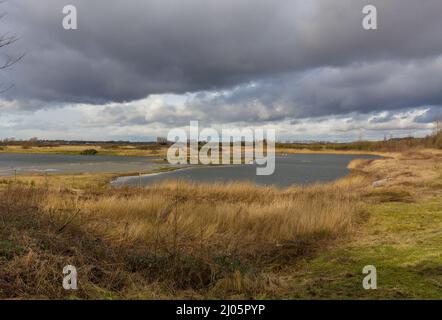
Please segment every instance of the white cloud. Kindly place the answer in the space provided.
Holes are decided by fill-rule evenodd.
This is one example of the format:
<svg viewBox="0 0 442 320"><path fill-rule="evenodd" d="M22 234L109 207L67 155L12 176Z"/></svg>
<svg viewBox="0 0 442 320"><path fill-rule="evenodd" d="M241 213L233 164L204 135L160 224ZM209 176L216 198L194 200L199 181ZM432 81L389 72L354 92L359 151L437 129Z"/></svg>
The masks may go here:
<svg viewBox="0 0 442 320"><path fill-rule="evenodd" d="M223 121L206 121L186 107L189 98L195 98L188 95L179 96L173 95L156 95L148 98L128 103L114 103L101 106L83 104L67 105L57 108L52 108L31 112L18 110L0 114L0 137L13 137L25 139L35 136L45 139L119 140L133 140L142 141L151 140L160 135L166 136L169 129L177 127L187 127L190 120L199 120L201 128L210 127L220 128L226 125ZM424 136L432 132L434 120L420 121L424 117L435 110L428 108L422 107L413 109L393 111L384 111L365 114L352 113L348 114L323 117L292 119L252 123L242 120L230 123L229 126L261 128L276 128L278 140L354 140L360 137L367 139L382 139L384 135L397 137L410 135L417 136Z"/></svg>

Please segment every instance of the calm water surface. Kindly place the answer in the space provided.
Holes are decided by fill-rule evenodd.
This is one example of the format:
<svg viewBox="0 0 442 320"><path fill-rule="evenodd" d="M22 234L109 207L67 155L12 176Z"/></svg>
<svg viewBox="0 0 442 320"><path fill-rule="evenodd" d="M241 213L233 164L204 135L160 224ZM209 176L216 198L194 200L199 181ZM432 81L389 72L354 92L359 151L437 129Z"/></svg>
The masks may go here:
<svg viewBox="0 0 442 320"><path fill-rule="evenodd" d="M326 182L335 180L349 174L347 166L350 161L357 158L377 158L376 156L366 155L307 154L295 154L276 157L276 166L274 174L269 176L256 176L256 165L241 165L219 166L184 168L176 171L141 176L142 185L147 185L164 180L174 180L181 179L199 182L214 182L249 181L265 185L275 185L285 187L294 184L307 184L317 182ZM12 175L16 169L18 174L23 173L49 172L58 173L125 173L151 170L168 165L152 162L156 158L148 157L104 156L92 156L49 154L0 154L0 175ZM139 185L140 177L120 177L112 183L116 186L125 185Z"/></svg>
<svg viewBox="0 0 442 320"><path fill-rule="evenodd" d="M16 169L18 174L23 173L48 172L59 173L94 173L135 172L153 169L160 166L152 161L156 158L148 157L133 157L111 156L91 156L73 155L51 154L20 154L0 153L0 176L13 175Z"/></svg>
<svg viewBox="0 0 442 320"><path fill-rule="evenodd" d="M347 167L348 163L354 159L361 158L370 159L379 157L368 155L347 155L325 154L293 154L295 155L279 156L276 157L276 166L274 174L269 176L256 176L256 165L228 166L196 167L169 172L142 176L141 181L141 185L147 185L164 180L174 180L181 179L202 182L210 182L249 181L265 185L276 185L281 187L285 187L294 184L307 184L317 182L327 182L332 181L347 175L350 171ZM117 186L122 185L138 185L140 182L140 177L122 177L112 183Z"/></svg>

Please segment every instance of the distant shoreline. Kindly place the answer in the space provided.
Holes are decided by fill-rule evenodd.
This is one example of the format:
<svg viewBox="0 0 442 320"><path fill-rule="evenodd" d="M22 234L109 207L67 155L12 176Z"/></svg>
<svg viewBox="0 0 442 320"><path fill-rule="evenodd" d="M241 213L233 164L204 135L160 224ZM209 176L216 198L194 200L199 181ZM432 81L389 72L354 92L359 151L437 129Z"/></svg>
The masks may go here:
<svg viewBox="0 0 442 320"><path fill-rule="evenodd" d="M388 152L378 151L348 150L350 151L342 150L322 150L300 149L289 149L285 150L285 149L278 148L276 151L277 156L278 155L285 154L334 154L355 155L375 155L384 156L387 154L391 154Z"/></svg>
<svg viewBox="0 0 442 320"><path fill-rule="evenodd" d="M0 149L0 154L47 154L70 155L80 155L80 152L85 148L80 148L77 146L73 148L69 146L60 146L62 147L46 148L35 147L28 149L6 147L6 149ZM331 149L319 150L306 149L284 148L280 148L276 147L276 155L291 154L337 154L358 155L362 154L375 155L384 155L391 152L379 151L349 150L335 150ZM147 152L143 152L143 150L134 149L102 150L98 147L91 147L98 150L97 156L122 156L145 157L155 157L162 158L166 154Z"/></svg>

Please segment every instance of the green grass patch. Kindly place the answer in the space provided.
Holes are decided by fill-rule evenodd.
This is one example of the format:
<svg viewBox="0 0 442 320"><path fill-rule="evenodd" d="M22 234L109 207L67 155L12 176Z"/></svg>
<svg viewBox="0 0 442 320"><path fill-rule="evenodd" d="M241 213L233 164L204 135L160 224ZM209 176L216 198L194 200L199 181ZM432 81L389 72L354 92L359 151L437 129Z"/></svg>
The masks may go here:
<svg viewBox="0 0 442 320"><path fill-rule="evenodd" d="M321 254L309 261L305 261L298 265L289 284L289 298L317 298L352 299L442 299L442 201L431 200L412 204L398 203L387 203L379 205L374 205L369 208L371 215L369 222L365 224L352 242ZM365 265L373 265L377 267L378 285L378 290L365 290L362 286L363 275L362 270Z"/></svg>

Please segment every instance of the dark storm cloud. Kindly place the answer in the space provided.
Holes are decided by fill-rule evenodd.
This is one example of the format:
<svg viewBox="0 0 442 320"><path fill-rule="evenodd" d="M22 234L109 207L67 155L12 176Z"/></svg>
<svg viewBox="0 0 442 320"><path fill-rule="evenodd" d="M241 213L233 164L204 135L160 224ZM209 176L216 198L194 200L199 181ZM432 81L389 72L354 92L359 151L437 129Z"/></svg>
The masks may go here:
<svg viewBox="0 0 442 320"><path fill-rule="evenodd" d="M399 62L391 61L375 63L361 63L339 68L320 68L305 72L300 75L296 73L256 82L252 85L238 87L231 91L214 96L210 94L199 94L193 100L188 102L188 108L203 111L208 118L216 118L222 121L231 122L241 119L254 122L282 120L288 118L295 118L318 117L326 115L341 115L353 112L364 112L388 110L394 110L440 104L442 100L442 57Z"/></svg>
<svg viewBox="0 0 442 320"><path fill-rule="evenodd" d="M314 0L308 1L286 0L224 0L220 1L184 0L72 0L68 2L78 7L79 31L64 31L61 26L63 1L55 0L18 0L6 4L4 10L9 13L2 23L2 29L16 32L22 39L13 49L27 52L26 59L7 73L8 80L17 86L5 96L11 99L41 101L41 107L48 102L74 103L85 102L96 104L136 100L155 93L177 93L216 90L232 90L216 97L203 94L187 103L187 108L205 118L220 121L275 121L287 118L363 112L442 104L442 68L440 56L442 52L442 2L438 0L417 1L413 0ZM379 12L379 31L365 31L361 28L362 6L369 3L375 4ZM170 107L167 116L181 118ZM121 118L129 122L142 120Z"/></svg>

